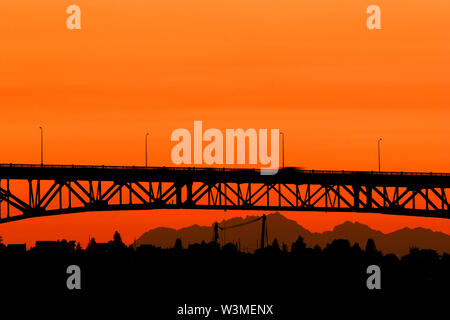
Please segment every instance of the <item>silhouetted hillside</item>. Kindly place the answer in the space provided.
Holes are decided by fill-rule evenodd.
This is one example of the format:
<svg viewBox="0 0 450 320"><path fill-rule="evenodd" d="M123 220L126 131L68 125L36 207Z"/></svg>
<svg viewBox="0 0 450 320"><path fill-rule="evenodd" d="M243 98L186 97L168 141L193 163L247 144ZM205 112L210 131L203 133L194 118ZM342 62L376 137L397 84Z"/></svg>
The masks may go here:
<svg viewBox="0 0 450 320"><path fill-rule="evenodd" d="M411 229L406 228L387 234L372 229L366 225L358 223L346 222L337 226L333 230L320 233L312 233L294 221L289 219L278 213L267 215L269 243L276 237L280 243L291 244L301 235L309 247L319 246L323 248L329 243L336 239L346 239L363 247L369 238L374 240L378 249L386 254L391 253L402 256L408 253L411 247L423 249L433 249L440 253L450 252L450 236L440 232L435 232L428 229L420 228ZM137 246L144 244L150 244L166 248L172 247L177 238L182 239L183 244L186 245L203 241L208 242L213 239L213 226L193 226L177 230L168 228L158 228L150 230L142 235L136 242ZM219 243L233 242L240 245L242 251L254 251L259 245L258 241L261 231L261 221L240 227L220 232ZM220 222L219 226L230 226L253 220L257 216L248 216L244 218L234 218Z"/></svg>

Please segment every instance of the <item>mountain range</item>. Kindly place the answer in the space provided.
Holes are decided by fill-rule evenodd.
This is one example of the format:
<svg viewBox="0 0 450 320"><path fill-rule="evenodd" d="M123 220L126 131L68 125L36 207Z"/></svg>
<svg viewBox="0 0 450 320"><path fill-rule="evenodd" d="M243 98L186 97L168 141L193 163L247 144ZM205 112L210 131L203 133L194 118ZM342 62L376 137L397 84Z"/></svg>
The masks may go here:
<svg viewBox="0 0 450 320"><path fill-rule="evenodd" d="M295 221L289 219L278 213L267 214L268 238L270 244L276 237L280 244L285 244L289 246L301 235L309 248L317 245L323 248L335 239L348 239L351 244L358 243L363 249L369 237L374 240L377 248L385 254L392 253L402 256L408 253L410 248L433 249L441 254L445 252L450 253L450 235L423 228L405 228L389 233L383 233L358 222L346 222L336 226L333 230L320 233L313 233L301 226ZM213 240L213 226L204 226L195 225L178 230L162 227L149 230L136 240L136 246L147 244L165 248L172 247L177 238L181 238L183 246L204 241L209 242ZM223 244L230 242L237 243L242 251L253 251L259 247L259 241L261 233L261 220L238 227L219 232L219 242ZM220 222L220 226L231 226L255 220L258 216L248 216L244 218L234 218Z"/></svg>

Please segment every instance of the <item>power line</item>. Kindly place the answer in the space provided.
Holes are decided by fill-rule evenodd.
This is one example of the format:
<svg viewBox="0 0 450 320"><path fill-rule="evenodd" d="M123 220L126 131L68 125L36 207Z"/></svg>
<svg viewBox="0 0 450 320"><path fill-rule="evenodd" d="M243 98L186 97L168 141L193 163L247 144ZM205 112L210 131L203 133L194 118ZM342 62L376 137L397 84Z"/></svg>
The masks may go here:
<svg viewBox="0 0 450 320"><path fill-rule="evenodd" d="M250 224L254 222L256 222L262 219L262 217L257 217L259 218L249 221L248 221L238 224L230 226L225 226L223 227L219 226L219 229L223 230L228 229L239 227L245 225Z"/></svg>

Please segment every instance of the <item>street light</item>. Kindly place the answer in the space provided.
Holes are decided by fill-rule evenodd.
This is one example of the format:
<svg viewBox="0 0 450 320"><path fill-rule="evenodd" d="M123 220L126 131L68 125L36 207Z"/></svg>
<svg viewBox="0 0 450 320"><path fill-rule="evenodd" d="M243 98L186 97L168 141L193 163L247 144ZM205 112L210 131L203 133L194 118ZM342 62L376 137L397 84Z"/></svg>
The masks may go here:
<svg viewBox="0 0 450 320"><path fill-rule="evenodd" d="M43 129L40 125L39 129L40 127L41 139L41 166L43 166Z"/></svg>
<svg viewBox="0 0 450 320"><path fill-rule="evenodd" d="M150 133L146 133L145 138L145 167L147 167L148 155L148 149L147 144L148 144L147 142L149 134Z"/></svg>
<svg viewBox="0 0 450 320"><path fill-rule="evenodd" d="M380 149L380 143L382 140L382 138L379 138L378 141L378 162L379 172L381 172L381 157L380 152L381 154Z"/></svg>
<svg viewBox="0 0 450 320"><path fill-rule="evenodd" d="M279 133L282 135L282 166L284 169L285 165L285 160L284 145L284 133L282 132Z"/></svg>

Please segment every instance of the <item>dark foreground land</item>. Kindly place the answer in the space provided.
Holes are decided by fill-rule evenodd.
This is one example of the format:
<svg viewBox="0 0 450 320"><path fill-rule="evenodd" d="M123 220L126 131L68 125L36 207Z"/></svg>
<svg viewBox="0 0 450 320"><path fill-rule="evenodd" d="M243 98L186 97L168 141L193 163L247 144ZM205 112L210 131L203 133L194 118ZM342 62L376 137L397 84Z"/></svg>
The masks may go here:
<svg viewBox="0 0 450 320"><path fill-rule="evenodd" d="M448 301L450 284L450 254L438 255L435 251L412 249L409 254L399 258L394 255L384 255L375 248L375 244L369 240L365 248L350 244L347 240L335 240L324 248L307 248L301 238L290 247L276 243L254 253L241 253L233 243L221 247L214 242L191 245L184 249L180 240L171 249L163 249L151 246L141 246L136 249L124 245L117 233L112 241L106 244L91 243L88 248L82 249L71 242L62 241L51 245L42 244L27 251L23 248L6 247L0 244L0 265L1 301L14 300L24 307L39 302L46 312L62 307L73 312L98 312L103 315L123 311L132 313L138 309L142 319L205 319L205 315L189 316L176 315L179 306L210 306L219 310L223 304L262 305L272 305L273 315L210 315L207 319L301 319L310 311L319 319L331 315L339 315L348 318L365 318L367 314L386 314L413 312L419 306L426 308L430 297L438 296ZM69 276L66 268L71 265L78 265L81 270L81 290L69 290L66 283ZM371 265L378 265L381 271L381 289L369 290L366 283L369 276L366 268Z"/></svg>

